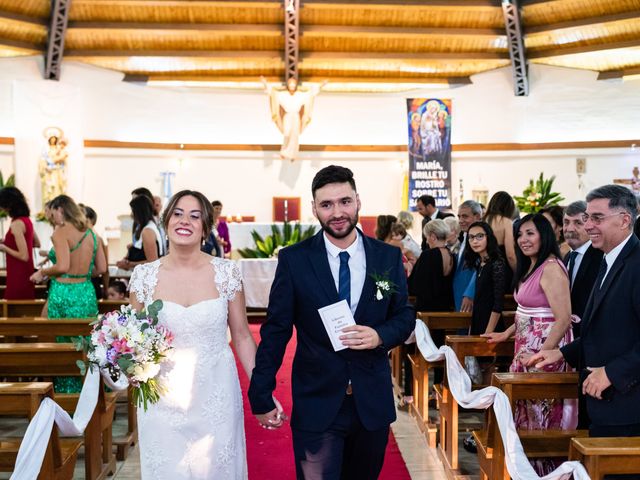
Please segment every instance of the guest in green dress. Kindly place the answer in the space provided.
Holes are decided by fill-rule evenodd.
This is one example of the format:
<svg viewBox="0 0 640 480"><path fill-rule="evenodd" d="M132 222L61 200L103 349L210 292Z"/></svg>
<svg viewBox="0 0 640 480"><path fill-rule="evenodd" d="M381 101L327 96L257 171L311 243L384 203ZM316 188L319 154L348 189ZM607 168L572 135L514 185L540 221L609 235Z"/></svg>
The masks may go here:
<svg viewBox="0 0 640 480"><path fill-rule="evenodd" d="M50 278L48 301L48 318L84 318L95 317L98 313L96 293L91 282L92 275L98 275L104 272L107 267L103 249L98 248L96 235L89 227L84 213L72 199L65 195L60 195L51 201L51 208L54 221L58 226L52 236L53 248L50 252L49 257L53 265L39 270L32 275L31 280L38 283ZM81 390L82 382L81 377L58 377L54 379L54 391L61 393L76 393ZM72 338L59 336L55 338L58 343L70 343Z"/></svg>

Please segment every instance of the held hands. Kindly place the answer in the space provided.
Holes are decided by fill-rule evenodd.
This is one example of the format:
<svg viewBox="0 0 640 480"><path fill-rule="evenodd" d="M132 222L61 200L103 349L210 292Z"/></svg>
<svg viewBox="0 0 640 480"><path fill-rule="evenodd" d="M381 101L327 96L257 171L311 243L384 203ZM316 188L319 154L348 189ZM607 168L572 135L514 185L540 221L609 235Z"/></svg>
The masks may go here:
<svg viewBox="0 0 640 480"><path fill-rule="evenodd" d="M373 328L362 325L352 325L341 330L344 334L339 337L343 344L349 348L356 350L374 349L381 345L382 342L377 332Z"/></svg>
<svg viewBox="0 0 640 480"><path fill-rule="evenodd" d="M604 367L586 367L591 372L584 381L582 387L582 394L589 395L602 401L602 394L605 389L612 385L607 375Z"/></svg>
<svg viewBox="0 0 640 480"><path fill-rule="evenodd" d="M288 419L287 415L285 414L281 404L275 397L272 397L274 402L276 406L273 410L264 414L256 414L255 416L262 427L269 430L272 430L280 428L283 425L284 421Z"/></svg>
<svg viewBox="0 0 640 480"><path fill-rule="evenodd" d="M130 270L131 268L131 266L130 261L125 258L116 262L116 266L124 270Z"/></svg>

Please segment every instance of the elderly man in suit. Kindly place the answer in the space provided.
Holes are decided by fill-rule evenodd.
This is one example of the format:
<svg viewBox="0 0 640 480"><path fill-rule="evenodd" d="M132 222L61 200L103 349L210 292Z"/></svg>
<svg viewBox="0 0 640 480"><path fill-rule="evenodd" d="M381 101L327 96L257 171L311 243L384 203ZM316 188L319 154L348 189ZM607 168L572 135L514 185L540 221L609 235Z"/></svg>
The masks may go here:
<svg viewBox="0 0 640 480"><path fill-rule="evenodd" d="M564 237L571 250L564 258L565 265L567 266L570 280L572 313L582 319L586 305L597 276L603 254L602 250L594 248L585 227L583 219L587 209L587 203L583 201L576 201L566 207L563 217L563 231ZM580 328L581 322L573 323L573 331L575 339L580 336Z"/></svg>
<svg viewBox="0 0 640 480"><path fill-rule="evenodd" d="M329 166L319 171L312 182L312 210L323 229L314 237L282 250L278 256L278 264L270 295L266 321L261 330L261 339L248 393L253 413L265 428L280 427L282 420L271 396L276 384L276 374L295 325L297 334L297 346L292 371L293 407L291 421L297 477L301 479L376 479L382 467L390 425L396 417L387 351L408 339L416 320L408 303L407 286L399 249L363 235L356 227L360 203L351 170L338 166ZM346 300L357 324L342 330L341 341L347 349L335 351L317 309ZM387 281L389 289L382 288L381 281Z"/></svg>
<svg viewBox="0 0 640 480"><path fill-rule="evenodd" d="M602 250L604 254L594 286L585 309L580 338L558 350L541 351L530 358L529 364L541 368L545 365L565 358L569 364L584 373L582 391L587 397L587 408L591 423L589 430L591 436L611 437L618 436L640 436L640 319L640 241L632 233L637 211L635 196L626 188L618 185L606 185L590 192L587 196L587 210L583 218L586 230L595 248Z"/></svg>

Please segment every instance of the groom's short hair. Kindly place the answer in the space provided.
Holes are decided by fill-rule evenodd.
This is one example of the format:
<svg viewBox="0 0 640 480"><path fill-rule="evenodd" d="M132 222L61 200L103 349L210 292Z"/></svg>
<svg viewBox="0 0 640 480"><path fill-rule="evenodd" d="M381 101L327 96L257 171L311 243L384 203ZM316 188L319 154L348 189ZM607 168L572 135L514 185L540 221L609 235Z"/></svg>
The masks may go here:
<svg viewBox="0 0 640 480"><path fill-rule="evenodd" d="M315 192L328 184L335 183L349 183L355 192L356 190L356 186L353 173L349 168L334 165L330 165L320 170L315 176L312 182L312 194L315 199Z"/></svg>

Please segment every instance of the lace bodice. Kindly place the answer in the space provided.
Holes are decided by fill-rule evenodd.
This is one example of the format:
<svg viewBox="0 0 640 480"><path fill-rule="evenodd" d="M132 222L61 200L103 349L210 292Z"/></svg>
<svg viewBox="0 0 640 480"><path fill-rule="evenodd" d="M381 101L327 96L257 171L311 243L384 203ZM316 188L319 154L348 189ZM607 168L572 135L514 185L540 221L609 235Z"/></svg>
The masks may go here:
<svg viewBox="0 0 640 480"><path fill-rule="evenodd" d="M137 301L146 306L153 302L153 296L157 282L157 276L161 263L161 259L152 262L136 266L131 276L129 288L131 293L135 293ZM212 257L211 263L215 272L215 277L216 287L221 297L224 297L227 301L231 301L235 298L235 294L242 289L242 279L240 271L236 263L230 260L223 259L216 257Z"/></svg>

